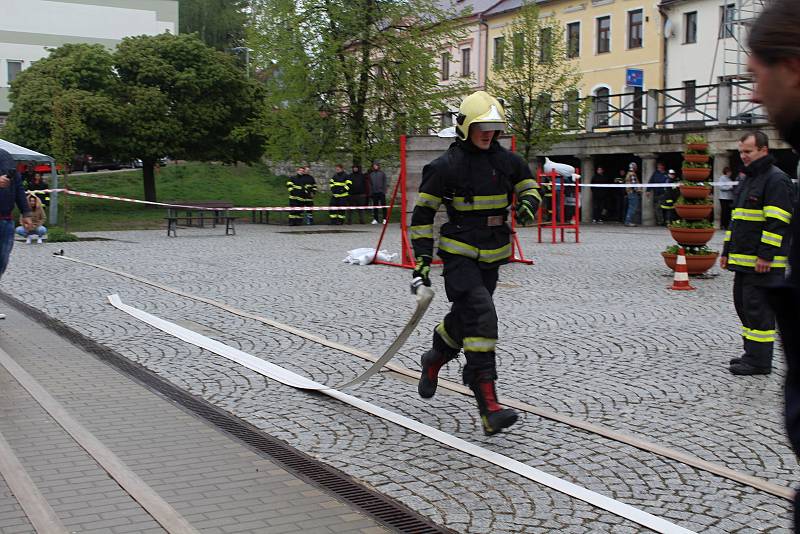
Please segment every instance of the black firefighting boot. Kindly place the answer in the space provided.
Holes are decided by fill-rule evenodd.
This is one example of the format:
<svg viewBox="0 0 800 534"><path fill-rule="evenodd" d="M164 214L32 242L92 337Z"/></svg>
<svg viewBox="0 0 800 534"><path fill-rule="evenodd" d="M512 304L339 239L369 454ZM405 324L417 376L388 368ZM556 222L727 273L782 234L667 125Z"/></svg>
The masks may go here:
<svg viewBox="0 0 800 534"><path fill-rule="evenodd" d="M509 408L504 408L498 404L497 399L494 379L484 377L480 377L469 386L473 392L477 401L485 435L489 436L497 433L504 429L513 425L517 420L518 416L516 412Z"/></svg>
<svg viewBox="0 0 800 534"><path fill-rule="evenodd" d="M431 349L422 355L421 362L422 369L418 387L419 396L426 399L433 397L436 391L438 383L438 374L440 370L447 362L451 360L454 356L444 354L434 349Z"/></svg>

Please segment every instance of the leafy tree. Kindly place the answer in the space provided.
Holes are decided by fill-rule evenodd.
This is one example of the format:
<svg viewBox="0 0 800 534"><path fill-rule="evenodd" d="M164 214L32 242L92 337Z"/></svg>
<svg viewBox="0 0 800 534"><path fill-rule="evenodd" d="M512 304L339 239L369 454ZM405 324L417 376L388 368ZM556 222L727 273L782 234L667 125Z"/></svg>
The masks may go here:
<svg viewBox="0 0 800 534"><path fill-rule="evenodd" d="M122 135L118 137L114 152L125 157L141 157L143 164L145 199L156 199L154 169L156 161L166 155L178 158L205 161L255 161L260 157L264 140L257 120L264 93L257 83L247 79L229 55L213 50L191 35L165 35L129 37L123 40L114 54L114 64L120 81L118 101L126 103L121 106Z"/></svg>
<svg viewBox="0 0 800 534"><path fill-rule="evenodd" d="M259 84L246 78L231 56L214 50L201 42L196 36L162 34L157 36L138 36L124 39L113 54L96 45L64 45L23 72L12 85L10 96L13 105L5 132L10 139L43 152L72 147L76 152L101 157L113 157L123 160L142 158L145 199L156 201L154 166L158 158L168 155L183 159L251 162L260 157L264 140L258 120L263 100L263 91ZM53 131L54 105L68 96L71 120L64 122L72 132ZM69 135L72 141L57 146L53 141Z"/></svg>
<svg viewBox="0 0 800 534"><path fill-rule="evenodd" d="M525 0L518 14L504 32L504 43L512 45L503 47L497 53L491 74L487 80L487 87L490 92L503 100L509 122L509 133L516 135L520 143L520 150L528 161L533 154L542 154L554 145L576 133L582 118L586 112L586 106L577 98L581 75L576 61L568 59L564 32L559 22L554 17L540 18L538 6L531 0Z"/></svg>
<svg viewBox="0 0 800 534"><path fill-rule="evenodd" d="M248 39L263 73L270 97L265 113L271 136L266 149L270 157L301 159L307 157L338 158L351 153L355 165L371 158L383 158L395 154L399 134L415 129L426 129L434 125L434 113L446 108L446 99L464 88L460 83L449 94L438 86L438 52L444 43L454 42L459 33L451 13L441 8L436 0L253 0L253 27Z"/></svg>
<svg viewBox="0 0 800 534"><path fill-rule="evenodd" d="M180 0L179 5L179 33L184 34L197 33L200 39L209 46L221 51L226 51L244 44L245 26L247 19L245 9L247 1L242 0Z"/></svg>

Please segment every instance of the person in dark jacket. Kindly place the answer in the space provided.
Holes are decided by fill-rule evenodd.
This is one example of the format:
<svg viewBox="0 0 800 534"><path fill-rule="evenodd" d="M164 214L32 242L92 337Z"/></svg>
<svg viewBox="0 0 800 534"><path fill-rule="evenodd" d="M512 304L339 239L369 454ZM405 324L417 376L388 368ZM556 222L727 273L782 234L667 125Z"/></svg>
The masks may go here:
<svg viewBox="0 0 800 534"><path fill-rule="evenodd" d="M296 175L287 180L286 185L288 191L289 203L289 207L297 208L305 206L306 197L305 196L305 180L304 175L305 171L305 167L298 167ZM304 211L300 210L293 210L288 212L288 219L291 226L301 225L304 220Z"/></svg>
<svg viewBox="0 0 800 534"><path fill-rule="evenodd" d="M800 152L800 12L796 0L776 0L771 2L751 27L748 38L748 44L750 49L749 68L754 78L753 102L764 104L771 122L775 125L783 139L793 147L796 152ZM769 290L769 300L775 312L782 339L787 368L784 393L785 397L785 421L789 440L795 453L800 457L800 217L793 217L790 230L791 242L789 256L791 272L788 280ZM800 491L795 493L794 510L795 532L800 532Z"/></svg>
<svg viewBox="0 0 800 534"><path fill-rule="evenodd" d="M734 306L742 323L744 355L730 360L730 372L735 375L770 374L772 366L773 345L775 338L775 315L767 300L768 288L779 284L782 280L787 266L789 242L788 231L792 216L792 185L789 177L774 165L774 159L768 152L768 137L762 131L747 132L739 141L739 154L745 166L746 178L739 188L733 207L731 226L727 231L719 266L735 272L733 291Z"/></svg>
<svg viewBox="0 0 800 534"><path fill-rule="evenodd" d="M37 196L45 207L50 205L50 194L42 191L49 189L49 185L43 178L41 173L36 172L31 176L29 180L26 180L25 187L26 191L33 192Z"/></svg>
<svg viewBox="0 0 800 534"><path fill-rule="evenodd" d="M314 198L317 192L317 187L315 178L311 174L311 170L310 166L305 166L302 177L302 181L304 196L303 204L307 209L305 213L305 224L309 225L313 224L313 210L309 209L314 207Z"/></svg>
<svg viewBox="0 0 800 534"><path fill-rule="evenodd" d="M602 224L606 218L610 216L611 209L608 202L609 196L609 188L601 187L596 187L591 189L592 199L592 223ZM592 179L590 184L606 184L610 183L610 179L605 173L604 167L598 166Z"/></svg>
<svg viewBox="0 0 800 534"><path fill-rule="evenodd" d="M21 179L16 170L16 162L7 151L0 149L0 278L4 273L7 267L14 242L15 226L13 214L15 204L21 213L21 225L29 231L33 231L32 214ZM0 320L5 318L5 314L0 314Z"/></svg>
<svg viewBox="0 0 800 534"><path fill-rule="evenodd" d="M665 198L670 189L666 187L650 188L647 192L647 197L652 199L655 217L657 225L662 226L666 224L666 215L663 206ZM649 180L648 184L669 184L671 181L666 171L666 165L662 162L658 162L654 171Z"/></svg>
<svg viewBox="0 0 800 534"><path fill-rule="evenodd" d="M418 283L431 284L429 276L434 244L434 218L440 205L445 204L449 221L441 227L437 253L443 259L446 296L452 304L451 310L434 330L432 348L421 357L422 373L417 389L422 398L431 398L436 391L439 369L463 350L466 358L462 381L474 391L485 434L492 435L516 423L517 413L498 404L495 388L496 373L495 350L498 334L498 321L493 300L500 265L507 263L511 254L511 230L507 222L509 206L515 193L518 199L516 209L517 221L524 224L533 220L541 200L537 185L527 164L522 158L500 146L496 138L506 127L505 114L501 104L486 92L479 91L465 98L461 105L456 131L457 139L444 154L424 167L418 198L413 211L410 236L416 260L412 289Z"/></svg>
<svg viewBox="0 0 800 534"><path fill-rule="evenodd" d="M388 185L388 178L385 173L381 170L379 163L375 162L369 174L369 184L373 208L373 220L372 224L386 223L386 208L377 207L386 205L386 196Z"/></svg>
<svg viewBox="0 0 800 534"><path fill-rule="evenodd" d="M350 206L367 206L367 178L361 170L361 166L354 165L348 179L350 182L349 196L348 197ZM347 224L351 224L353 219L354 211L358 213L359 224L364 224L364 210L356 210L350 209L347 213Z"/></svg>
<svg viewBox="0 0 800 534"><path fill-rule="evenodd" d="M347 206L349 193L350 183L349 176L345 173L341 164L337 164L335 168L337 172L330 178L329 185L330 195L331 193L330 203L331 209L329 213L331 224L336 225L343 225L345 218L343 210L333 208Z"/></svg>

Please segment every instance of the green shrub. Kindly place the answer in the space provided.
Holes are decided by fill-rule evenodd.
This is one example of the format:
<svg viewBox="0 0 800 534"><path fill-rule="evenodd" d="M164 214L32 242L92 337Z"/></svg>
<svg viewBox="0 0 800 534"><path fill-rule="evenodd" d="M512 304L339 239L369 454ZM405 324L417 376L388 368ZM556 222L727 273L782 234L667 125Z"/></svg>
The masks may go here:
<svg viewBox="0 0 800 534"><path fill-rule="evenodd" d="M669 227L679 229L705 229L714 228L714 224L707 220L695 221L688 221L683 219L679 219L671 223Z"/></svg>
<svg viewBox="0 0 800 534"><path fill-rule="evenodd" d="M702 246L687 246L683 247L686 255L711 255L716 254L719 252L709 248L708 246L704 245ZM665 252L669 254L678 254L680 246L678 245L671 245L666 248Z"/></svg>
<svg viewBox="0 0 800 534"><path fill-rule="evenodd" d="M50 242L71 242L78 241L78 237L74 234L65 231L59 227L49 227L47 234L47 240Z"/></svg>
<svg viewBox="0 0 800 534"><path fill-rule="evenodd" d="M687 198L682 197L684 196L679 196L676 201L676 205L710 205L713 203L713 199L709 197L703 199Z"/></svg>

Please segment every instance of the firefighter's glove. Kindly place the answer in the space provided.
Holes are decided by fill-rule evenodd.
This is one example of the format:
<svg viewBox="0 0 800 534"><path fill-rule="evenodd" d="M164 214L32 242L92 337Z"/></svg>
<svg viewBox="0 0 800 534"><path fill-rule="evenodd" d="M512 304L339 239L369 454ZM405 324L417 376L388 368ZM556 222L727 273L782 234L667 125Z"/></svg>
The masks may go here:
<svg viewBox="0 0 800 534"><path fill-rule="evenodd" d="M430 276L430 270L431 258L427 256L418 256L416 260L415 268L412 275L414 279L418 278L422 280L422 284L429 287L431 286Z"/></svg>
<svg viewBox="0 0 800 534"><path fill-rule="evenodd" d="M522 225L526 225L534 222L539 203L534 199L526 196L519 200L515 208L517 222Z"/></svg>

